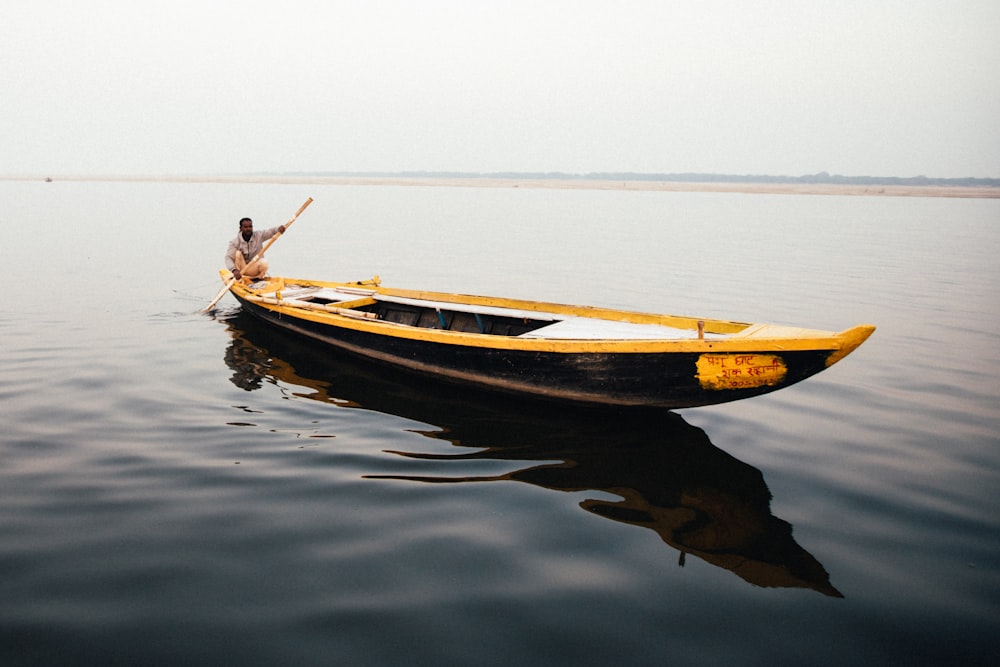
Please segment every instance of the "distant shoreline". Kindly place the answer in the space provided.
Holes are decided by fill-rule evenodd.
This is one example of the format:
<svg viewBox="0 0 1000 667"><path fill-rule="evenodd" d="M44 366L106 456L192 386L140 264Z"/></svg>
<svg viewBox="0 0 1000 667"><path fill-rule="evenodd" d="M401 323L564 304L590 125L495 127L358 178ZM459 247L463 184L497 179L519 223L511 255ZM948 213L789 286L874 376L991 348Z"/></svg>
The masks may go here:
<svg viewBox="0 0 1000 667"><path fill-rule="evenodd" d="M393 186L501 188L692 192L850 196L938 197L1000 199L1000 187L984 186L890 185L871 184L783 183L740 182L736 181L696 182L660 180L624 180L579 178L517 178L426 176L299 176L262 175L130 176L78 176L70 175L46 177L0 175L2 181L83 182L141 182L283 184L362 186Z"/></svg>

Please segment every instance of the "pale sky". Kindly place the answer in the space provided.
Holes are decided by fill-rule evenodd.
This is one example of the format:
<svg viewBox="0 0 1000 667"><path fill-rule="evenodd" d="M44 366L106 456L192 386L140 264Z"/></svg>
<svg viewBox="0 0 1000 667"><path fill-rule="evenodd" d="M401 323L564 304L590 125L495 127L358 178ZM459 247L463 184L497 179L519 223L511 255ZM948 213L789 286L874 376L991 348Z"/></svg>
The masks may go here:
<svg viewBox="0 0 1000 667"><path fill-rule="evenodd" d="M1000 3L996 0L725 0L685 1L289 0L243 3L207 0L5 0L0 15L0 175L159 175L321 171L612 172L800 175L824 171L847 175L959 177L1000 177Z"/></svg>

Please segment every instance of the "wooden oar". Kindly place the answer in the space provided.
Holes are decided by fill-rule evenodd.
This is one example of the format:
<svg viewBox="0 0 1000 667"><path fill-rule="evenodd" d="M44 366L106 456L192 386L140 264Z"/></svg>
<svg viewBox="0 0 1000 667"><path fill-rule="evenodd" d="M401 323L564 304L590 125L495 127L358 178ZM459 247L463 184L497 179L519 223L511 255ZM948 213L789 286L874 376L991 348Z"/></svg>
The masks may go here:
<svg viewBox="0 0 1000 667"><path fill-rule="evenodd" d="M232 277L226 283L222 289L202 311L202 313L209 312L226 293L235 282L236 278ZM269 240L263 247L245 266L244 270L257 262L277 239L282 236L283 232L279 232ZM293 216L284 226L286 232L299 216L313 201L310 196Z"/></svg>

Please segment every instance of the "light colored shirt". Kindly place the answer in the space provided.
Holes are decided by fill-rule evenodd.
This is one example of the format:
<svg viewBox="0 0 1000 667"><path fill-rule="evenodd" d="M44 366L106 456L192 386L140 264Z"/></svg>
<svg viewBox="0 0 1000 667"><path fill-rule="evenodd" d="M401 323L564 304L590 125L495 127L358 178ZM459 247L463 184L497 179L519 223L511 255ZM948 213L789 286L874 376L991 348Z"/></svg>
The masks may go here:
<svg viewBox="0 0 1000 667"><path fill-rule="evenodd" d="M244 240L241 232L235 238L230 241L225 257L225 262L226 268L232 271L236 268L235 259L237 252L241 252L245 262L249 263L262 249L265 242L279 233L279 227L269 228L271 229L259 230L254 230L249 241Z"/></svg>

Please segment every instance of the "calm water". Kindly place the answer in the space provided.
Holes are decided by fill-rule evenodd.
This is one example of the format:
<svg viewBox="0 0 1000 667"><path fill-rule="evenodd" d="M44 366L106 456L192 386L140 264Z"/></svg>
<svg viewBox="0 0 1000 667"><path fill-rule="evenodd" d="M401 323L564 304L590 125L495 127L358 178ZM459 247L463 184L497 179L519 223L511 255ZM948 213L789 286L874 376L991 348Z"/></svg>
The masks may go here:
<svg viewBox="0 0 1000 667"><path fill-rule="evenodd" d="M16 664L893 664L997 664L1000 620L1000 363L997 305L1000 201L501 189L0 181L3 295L0 356L0 664ZM260 228L285 222L308 195L316 201L269 253L274 273L336 279L381 277L388 284L840 329L866 321L880 326L874 337L845 361L803 384L751 401L678 412L576 410L482 397L337 356L249 321L228 296L213 317L196 313L220 288L216 271L240 217L250 215Z"/></svg>

